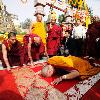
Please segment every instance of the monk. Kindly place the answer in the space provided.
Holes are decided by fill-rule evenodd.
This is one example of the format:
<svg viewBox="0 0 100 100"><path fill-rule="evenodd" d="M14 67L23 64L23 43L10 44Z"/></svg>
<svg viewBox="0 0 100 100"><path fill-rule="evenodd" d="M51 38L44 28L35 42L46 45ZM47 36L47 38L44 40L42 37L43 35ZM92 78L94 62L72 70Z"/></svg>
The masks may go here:
<svg viewBox="0 0 100 100"><path fill-rule="evenodd" d="M38 13L37 15L36 13L36 22L33 22L32 27L32 31L33 35L34 33L41 37L42 40L45 45L46 43L46 34L45 25L43 21L42 22L42 17L43 15Z"/></svg>
<svg viewBox="0 0 100 100"><path fill-rule="evenodd" d="M49 57L51 57L57 55L58 50L61 43L62 31L61 27L56 24L56 18L55 17L51 17L51 21L49 25L48 26L48 30L47 34L48 32L47 43L47 52Z"/></svg>
<svg viewBox="0 0 100 100"><path fill-rule="evenodd" d="M100 57L100 22L93 22L93 23L89 25L86 35L86 38L84 48L84 56L91 56L97 59L99 59Z"/></svg>
<svg viewBox="0 0 100 100"><path fill-rule="evenodd" d="M3 55L2 59L2 63L3 67L7 67L7 70L11 70L9 69L13 66L23 66L24 64L24 56L22 44L17 40L16 39L16 33L12 32L11 31L8 35L8 39L4 40L2 44L2 55Z"/></svg>
<svg viewBox="0 0 100 100"><path fill-rule="evenodd" d="M56 73L57 69L61 69L60 70L58 74L62 73L61 72L61 70L62 68L65 72L66 70L66 74L64 71L64 74L58 78L54 80L52 84L57 84L63 80L73 79L77 77L79 77L81 79L85 79L100 72L100 67L95 67L91 66L89 62L86 60L84 60L78 57L72 56L65 57L63 56L56 56L49 58L47 62L47 65L44 66L41 72L41 74L45 77L51 77L54 73L55 71Z"/></svg>
<svg viewBox="0 0 100 100"><path fill-rule="evenodd" d="M31 26L32 32L33 34L37 34L42 40L43 43L45 47L45 54L48 58L47 52L46 43L46 28L44 27L46 27L44 22L43 22L42 18L44 15L40 13L37 13L35 14L36 18L36 22L33 22L32 27Z"/></svg>
<svg viewBox="0 0 100 100"><path fill-rule="evenodd" d="M45 51L45 47L41 39L38 35L34 34L29 33L31 34L26 34L24 37L23 42L24 40L24 49L25 61L26 65L29 61L33 67L33 64L34 66L33 60L38 60L43 56Z"/></svg>

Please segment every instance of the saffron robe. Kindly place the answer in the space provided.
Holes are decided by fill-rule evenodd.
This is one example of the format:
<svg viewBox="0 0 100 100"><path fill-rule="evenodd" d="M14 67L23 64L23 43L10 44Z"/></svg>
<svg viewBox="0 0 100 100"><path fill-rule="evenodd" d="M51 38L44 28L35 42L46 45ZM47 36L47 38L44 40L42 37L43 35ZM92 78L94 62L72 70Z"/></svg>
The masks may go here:
<svg viewBox="0 0 100 100"><path fill-rule="evenodd" d="M50 29L50 25L48 25L48 31L47 44L47 51L48 55L53 56L53 55L57 55L58 50L60 45L61 45L62 31L61 27L55 24L54 24L52 28L53 29Z"/></svg>
<svg viewBox="0 0 100 100"><path fill-rule="evenodd" d="M32 31L33 35L34 33L38 35L40 38L41 36L42 41L44 44L45 46L46 42L46 31L45 27L44 22L34 22L32 26Z"/></svg>
<svg viewBox="0 0 100 100"><path fill-rule="evenodd" d="M31 38L31 43L32 41L31 48L31 55L33 60L39 60L42 55L43 57L44 51L45 53L45 48L43 43L41 39L41 41L40 44L36 45L35 46L34 37L40 37L38 35L34 34L26 34L23 39L24 45L24 54L25 58L24 56L25 63L28 63L29 59L28 54L28 48L29 38Z"/></svg>
<svg viewBox="0 0 100 100"><path fill-rule="evenodd" d="M17 41L13 44L12 45L8 39L6 40L4 40L3 43L6 47L7 53L7 57L10 64L10 66L22 66L24 63L24 54L23 50L24 52L22 44L18 41ZM2 57L2 65L5 67L7 67L4 61L3 56Z"/></svg>
<svg viewBox="0 0 100 100"><path fill-rule="evenodd" d="M63 56L55 56L48 59L48 64L49 64L55 67L56 68L61 68L67 70L67 71L76 70L79 72L81 80L82 79L84 79L96 74L100 72L100 67L95 67L91 66L89 62L86 60L84 60L78 57L72 56L65 57Z"/></svg>

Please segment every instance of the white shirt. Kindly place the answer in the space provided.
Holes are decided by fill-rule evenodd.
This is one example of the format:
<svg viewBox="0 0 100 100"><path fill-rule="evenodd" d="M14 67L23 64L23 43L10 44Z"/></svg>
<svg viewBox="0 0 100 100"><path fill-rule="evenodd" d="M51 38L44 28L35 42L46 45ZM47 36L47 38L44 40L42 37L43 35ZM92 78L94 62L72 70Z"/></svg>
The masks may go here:
<svg viewBox="0 0 100 100"><path fill-rule="evenodd" d="M81 38L86 38L86 34L87 30L84 26L80 25L78 26L76 26L73 28L72 35L73 38L78 38L76 39Z"/></svg>

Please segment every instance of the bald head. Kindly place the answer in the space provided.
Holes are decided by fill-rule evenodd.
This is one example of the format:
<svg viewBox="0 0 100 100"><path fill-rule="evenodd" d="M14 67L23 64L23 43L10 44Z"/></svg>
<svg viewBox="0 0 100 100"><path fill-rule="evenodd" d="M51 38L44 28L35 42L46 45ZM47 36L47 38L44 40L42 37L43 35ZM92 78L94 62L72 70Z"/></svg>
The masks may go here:
<svg viewBox="0 0 100 100"><path fill-rule="evenodd" d="M41 70L41 74L45 77L51 77L53 75L55 70L54 71L54 67L50 65L47 65Z"/></svg>

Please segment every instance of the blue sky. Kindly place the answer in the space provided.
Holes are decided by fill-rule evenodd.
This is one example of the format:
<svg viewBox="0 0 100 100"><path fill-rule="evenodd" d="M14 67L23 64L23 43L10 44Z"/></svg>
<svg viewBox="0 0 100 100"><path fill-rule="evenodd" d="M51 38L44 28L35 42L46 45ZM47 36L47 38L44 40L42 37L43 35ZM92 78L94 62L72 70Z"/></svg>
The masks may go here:
<svg viewBox="0 0 100 100"><path fill-rule="evenodd" d="M25 20L27 18L31 18L34 22L35 19L34 14L35 10L34 5L34 0L27 0L29 1L25 4L22 3L21 0L2 0L3 2L7 7L7 11L13 14L18 15L19 21L21 22ZM93 11L94 15L98 15L100 18L100 11L99 13L100 7L100 0L86 0L89 7L91 7ZM44 20L48 19L47 18L48 13L49 15L49 7L47 6L45 7L45 11L46 17L45 15ZM60 12L56 11L58 12L58 14L62 12Z"/></svg>

